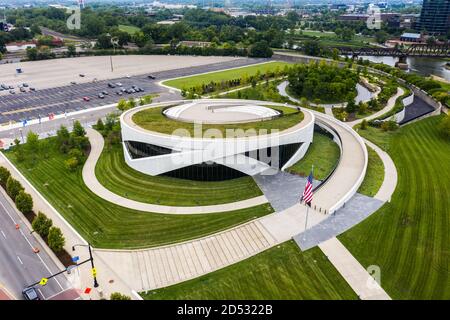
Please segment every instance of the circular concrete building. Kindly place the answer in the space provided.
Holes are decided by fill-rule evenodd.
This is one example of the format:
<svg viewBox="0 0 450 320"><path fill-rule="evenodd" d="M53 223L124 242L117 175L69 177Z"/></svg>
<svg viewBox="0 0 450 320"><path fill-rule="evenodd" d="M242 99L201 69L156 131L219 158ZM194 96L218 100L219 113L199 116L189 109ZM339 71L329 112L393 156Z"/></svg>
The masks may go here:
<svg viewBox="0 0 450 320"><path fill-rule="evenodd" d="M271 102L227 99L203 99L168 102L137 107L123 113L120 119L125 160L128 165L138 171L151 175L165 175L178 178L205 181L220 181L248 175L252 176L273 170L282 170L290 166L303 157L312 141L314 128L314 115L309 111Z"/></svg>

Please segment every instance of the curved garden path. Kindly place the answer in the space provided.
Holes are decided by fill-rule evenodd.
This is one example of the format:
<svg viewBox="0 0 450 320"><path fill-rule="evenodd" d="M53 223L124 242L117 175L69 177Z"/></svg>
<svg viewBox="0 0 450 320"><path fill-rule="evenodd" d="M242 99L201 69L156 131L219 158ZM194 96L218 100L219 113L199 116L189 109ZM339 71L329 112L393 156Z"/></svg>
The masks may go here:
<svg viewBox="0 0 450 320"><path fill-rule="evenodd" d="M135 210L154 213L173 214L200 214L224 212L237 210L251 207L263 204L269 202L264 195L240 201L217 205L184 207L159 205L146 203L133 200L123 197L109 190L99 182L95 174L95 167L104 147L104 140L102 135L96 130L88 128L86 130L91 146L91 150L87 160L83 168L82 174L84 182L91 191L98 196L108 201L121 206Z"/></svg>

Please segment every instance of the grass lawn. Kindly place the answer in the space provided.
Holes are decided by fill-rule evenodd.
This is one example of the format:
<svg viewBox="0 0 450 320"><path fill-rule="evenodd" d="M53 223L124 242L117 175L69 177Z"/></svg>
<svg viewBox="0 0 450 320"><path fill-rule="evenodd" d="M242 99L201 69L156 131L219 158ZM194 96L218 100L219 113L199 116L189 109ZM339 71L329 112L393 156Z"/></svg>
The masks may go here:
<svg viewBox="0 0 450 320"><path fill-rule="evenodd" d="M379 146L382 149L387 152L391 149L393 145L389 143L391 137L397 134L398 131L391 132L388 134L380 129L369 126L367 126L367 128L363 130L360 129L360 125L359 124L353 127L358 132L358 134Z"/></svg>
<svg viewBox="0 0 450 320"><path fill-rule="evenodd" d="M115 205L100 198L91 192L85 185L82 179L81 168L74 172L68 171L64 164L65 156L59 153L54 144L54 138L50 138L51 150L48 158L38 160L34 165L27 161L18 163L13 152L5 152L7 156L37 189L65 218L81 235L95 247L104 248L135 248L156 246L168 244L196 238L228 228L267 214L273 212L271 206L267 204L236 211L221 213L190 215L176 215L141 212Z"/></svg>
<svg viewBox="0 0 450 320"><path fill-rule="evenodd" d="M257 185L252 178L248 176L231 180L214 182L204 182L180 179L162 176L152 176L141 173L131 168L125 163L122 146L115 146L110 149L105 148L96 166L96 175L100 182L107 188L113 192L125 197L138 201L163 205L184 206L209 205L226 203L243 200L262 195L262 193Z"/></svg>
<svg viewBox="0 0 450 320"><path fill-rule="evenodd" d="M222 132L223 137L226 137L226 130L243 129L244 131L253 129L257 131L255 132L250 131L245 133L245 136L251 136L259 133L259 130L268 130L267 134L272 130L276 129L281 131L289 128L297 124L303 120L304 116L303 112L298 112L294 109L288 107L268 106L283 113L281 116L271 120L234 124L202 124L202 131L204 132L209 129L216 129ZM170 135L175 134L174 131L178 129L184 129L188 131L193 138L194 134L194 124L185 122L176 121L166 117L162 113L162 107L144 109L134 114L132 117L133 122L145 129Z"/></svg>
<svg viewBox="0 0 450 320"><path fill-rule="evenodd" d="M280 62L270 62L267 63L255 65L233 69L215 72L182 78L170 80L163 82L163 84L169 86L174 87L180 89L185 88L189 88L195 86L200 85L204 83L206 84L215 81L230 80L240 78L246 73L248 77L256 74L258 70L263 74L271 70L275 70L278 66L278 68L283 69L287 65L291 65L290 63Z"/></svg>
<svg viewBox="0 0 450 320"><path fill-rule="evenodd" d="M221 299L225 300L232 299L307 299L357 299L356 295L345 281L320 250L317 247L302 253L293 241L289 241L267 250L257 255L228 267L186 282L141 294L146 299L200 300L209 299Z"/></svg>
<svg viewBox="0 0 450 320"><path fill-rule="evenodd" d="M332 47L336 46L341 47L352 47L373 46L366 43L371 43L375 42L375 38L361 35L355 35L350 41L345 41L340 38L333 32L321 32L317 30L303 30L301 34L297 34L295 38L297 40L305 40L312 39L313 36L319 38L320 44L326 47Z"/></svg>
<svg viewBox="0 0 450 320"><path fill-rule="evenodd" d="M339 146L328 136L322 133L314 132L313 141L308 150L304 158L299 161L289 168L287 171L305 176L309 175L312 165L314 165L314 178L318 180L323 180L329 175L336 165L339 160L340 154Z"/></svg>
<svg viewBox="0 0 450 320"><path fill-rule="evenodd" d="M132 35L133 35L141 29L135 26L123 25L119 25L119 30L122 31L126 32Z"/></svg>
<svg viewBox="0 0 450 320"><path fill-rule="evenodd" d="M443 116L437 116L428 118L401 128L394 135L380 132L375 142L381 140L379 136L384 135L383 141L387 142L389 153L398 169L398 185L390 203L385 204L381 209L359 224L339 237L344 244L363 266L378 265L381 269L381 285L393 299L450 299L450 145L450 141L446 140L438 133L437 126Z"/></svg>
<svg viewBox="0 0 450 320"><path fill-rule="evenodd" d="M383 163L381 159L375 151L366 145L368 153L368 165L365 177L363 182L359 188L357 192L369 196L373 197L377 193L381 186L383 182L384 178L384 167Z"/></svg>

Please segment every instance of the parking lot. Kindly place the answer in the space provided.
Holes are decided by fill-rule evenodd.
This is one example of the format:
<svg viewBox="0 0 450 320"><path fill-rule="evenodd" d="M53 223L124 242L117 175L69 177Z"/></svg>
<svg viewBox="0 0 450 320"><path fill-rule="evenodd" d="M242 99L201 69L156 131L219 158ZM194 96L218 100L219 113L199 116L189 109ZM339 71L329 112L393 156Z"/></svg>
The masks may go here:
<svg viewBox="0 0 450 320"><path fill-rule="evenodd" d="M128 99L132 97L137 98L144 95L157 93L168 90L158 85L161 80L230 68L248 65L265 61L265 59L242 58L233 60L203 65L142 74L128 77L121 77L112 79L80 83L33 91L21 92L14 94L10 94L5 89L0 97L0 124L7 124L11 122L20 122L47 116L52 113L56 115L84 109L89 109L104 105L115 103L121 98ZM115 92L123 88L129 90L133 85L143 89L143 91L129 94L125 93L119 97ZM109 88L107 83L121 83L122 87ZM103 91L107 91L109 95L105 95L103 99L97 96ZM33 87L33 82L27 82L29 87ZM84 101L83 97L88 97L90 101ZM148 78L148 75L153 75L155 79ZM78 77L82 79L85 77Z"/></svg>

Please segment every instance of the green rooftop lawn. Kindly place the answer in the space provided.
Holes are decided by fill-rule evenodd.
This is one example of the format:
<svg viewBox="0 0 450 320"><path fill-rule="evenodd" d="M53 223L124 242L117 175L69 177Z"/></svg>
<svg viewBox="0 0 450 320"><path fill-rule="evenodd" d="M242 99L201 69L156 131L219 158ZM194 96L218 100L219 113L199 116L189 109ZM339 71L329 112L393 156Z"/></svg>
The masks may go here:
<svg viewBox="0 0 450 320"><path fill-rule="evenodd" d="M137 26L123 25L119 25L119 30L122 31L126 32L132 35L136 34L135 33L140 31L140 28L136 27Z"/></svg>
<svg viewBox="0 0 450 320"><path fill-rule="evenodd" d="M254 129L256 130L256 134L265 133L258 130L268 130L269 135L271 130L285 130L297 124L303 120L304 116L303 112L298 112L294 109L288 107L268 106L284 113L280 116L272 120L234 124L202 124L202 133L209 129L216 129L222 132L223 137L226 137L226 129L230 130L241 129L245 131ZM170 135L177 129L184 129L188 131L193 138L194 134L194 124L190 123L173 120L167 117L162 114L163 107L157 107L153 108L150 108L139 111L132 116L133 122L144 129ZM255 132L249 131L244 135L249 136L255 135Z"/></svg>
<svg viewBox="0 0 450 320"><path fill-rule="evenodd" d="M308 150L304 158L303 158L292 166L288 168L289 172L298 174L304 176L308 176L311 170L312 165L314 165L314 178L321 181L327 177L338 163L340 156L340 151L339 147L330 136L320 133L314 132L313 141Z"/></svg>
<svg viewBox="0 0 450 320"><path fill-rule="evenodd" d="M193 87L198 85L210 83L212 81L218 82L228 80L236 79L240 78L244 75L250 76L255 75L258 71L262 74L277 68L283 69L287 65L291 65L290 63L282 62L270 62L268 63L260 64L244 67L215 72L204 74L181 78L165 81L162 83L165 85L180 89Z"/></svg>
<svg viewBox="0 0 450 320"><path fill-rule="evenodd" d="M398 170L398 183L390 203L386 203L381 209L359 224L339 237L343 243L363 266L376 265L381 268L381 285L393 299L450 299L450 141L444 139L439 133L437 126L443 116L435 116L412 123L399 129L393 134L372 128L371 131L379 131L373 136L370 131L360 130L367 132L366 138L375 137L374 142L383 141Z"/></svg>
<svg viewBox="0 0 450 320"><path fill-rule="evenodd" d="M7 156L36 188L81 235L94 246L100 248L137 248L157 246L193 239L223 230L253 219L273 212L271 206L267 204L229 212L192 215L177 215L142 212L122 207L109 202L97 196L86 187L82 178L81 168L74 172L68 171L63 163L66 157L57 150L54 138L50 138L51 151L47 159L40 157L35 164L28 162L17 162L13 152L4 152Z"/></svg>
<svg viewBox="0 0 450 320"><path fill-rule="evenodd" d="M315 299L319 300L328 299L357 299L357 296L321 251L316 247L305 252L301 252L295 242L291 240L238 263L200 277L176 285L140 294L146 299L196 300L215 299L227 300L242 299Z"/></svg>
<svg viewBox="0 0 450 320"><path fill-rule="evenodd" d="M377 193L381 186L383 182L384 178L384 167L383 163L381 159L375 151L371 148L367 146L368 156L368 165L365 177L361 185L358 190L359 193L369 196L373 197Z"/></svg>
<svg viewBox="0 0 450 320"><path fill-rule="evenodd" d="M96 166L96 175L100 182L107 188L113 192L127 198L142 202L165 205L182 206L212 205L233 202L243 200L262 195L262 193L257 185L252 178L248 176L225 181L211 182L204 182L180 179L163 176L152 176L141 173L129 167L125 162L122 146L114 146L111 148L105 148Z"/></svg>

